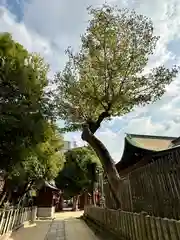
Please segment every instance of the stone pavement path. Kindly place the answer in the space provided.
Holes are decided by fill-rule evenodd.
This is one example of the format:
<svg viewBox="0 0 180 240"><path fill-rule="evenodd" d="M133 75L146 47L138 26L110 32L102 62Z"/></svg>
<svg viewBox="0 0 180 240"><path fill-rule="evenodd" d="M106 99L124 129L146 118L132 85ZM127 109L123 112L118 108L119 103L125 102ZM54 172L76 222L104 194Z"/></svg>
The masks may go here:
<svg viewBox="0 0 180 240"><path fill-rule="evenodd" d="M51 225L44 240L65 240L65 224L64 220L54 220Z"/></svg>
<svg viewBox="0 0 180 240"><path fill-rule="evenodd" d="M50 220L47 220L43 221L38 221L36 222L36 226L29 227L27 228L23 228L23 227L19 229L18 230L13 232L9 240L44 240L47 234L48 229L51 227L52 221Z"/></svg>
<svg viewBox="0 0 180 240"><path fill-rule="evenodd" d="M77 219L71 219L69 220L65 220L65 240L98 240L98 239L93 232L86 224L83 220Z"/></svg>
<svg viewBox="0 0 180 240"><path fill-rule="evenodd" d="M54 220L50 221L37 221L36 223L36 227L26 228L28 229L22 228L18 230L19 231L13 233L10 239L13 240L67 240L98 240L98 239L90 228L86 225L84 221L77 218L81 216L82 212L69 212L65 213L60 213L56 214L56 218Z"/></svg>

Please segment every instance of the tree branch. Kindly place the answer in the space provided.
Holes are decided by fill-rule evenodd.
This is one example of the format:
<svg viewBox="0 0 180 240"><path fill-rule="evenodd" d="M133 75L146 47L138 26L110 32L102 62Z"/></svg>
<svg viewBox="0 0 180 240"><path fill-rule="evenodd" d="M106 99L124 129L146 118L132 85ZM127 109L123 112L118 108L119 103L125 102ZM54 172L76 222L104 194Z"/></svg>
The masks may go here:
<svg viewBox="0 0 180 240"><path fill-rule="evenodd" d="M88 120L87 121L87 122L89 129L90 130L92 134L94 134L100 126L103 120L106 118L110 117L109 111L110 109L110 103L106 111L102 112L99 116L97 120L98 121L94 121L90 119Z"/></svg>
<svg viewBox="0 0 180 240"><path fill-rule="evenodd" d="M130 66L132 61L133 61L134 56L133 53L132 54L129 61L127 66L125 75L120 86L119 90L119 94L120 94L126 79L128 75L128 74L131 70Z"/></svg>

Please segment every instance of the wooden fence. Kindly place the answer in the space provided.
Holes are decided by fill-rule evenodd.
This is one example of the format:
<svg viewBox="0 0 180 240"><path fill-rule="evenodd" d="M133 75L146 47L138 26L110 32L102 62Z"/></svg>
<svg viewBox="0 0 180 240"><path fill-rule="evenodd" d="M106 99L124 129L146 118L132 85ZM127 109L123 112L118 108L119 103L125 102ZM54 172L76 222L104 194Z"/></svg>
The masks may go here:
<svg viewBox="0 0 180 240"><path fill-rule="evenodd" d="M84 215L95 222L96 224L101 226L117 235L119 239L136 240L180 240L180 221L162 218L146 215L142 213L135 213L127 212L116 210L101 208L93 206L86 206L85 208Z"/></svg>
<svg viewBox="0 0 180 240"><path fill-rule="evenodd" d="M121 201L121 210L132 212L141 212L143 211L150 215L156 216L164 218L164 217L176 219L180 219L180 147L176 147L176 148L161 152L153 156L153 162L128 174L125 178L120 181L119 189L117 190ZM113 198L108 188L107 184L104 189L105 189L106 207L116 209Z"/></svg>
<svg viewBox="0 0 180 240"><path fill-rule="evenodd" d="M36 211L37 211L36 207L32 207L34 208L13 208L6 210L1 210L0 215L0 236L2 236L6 234L7 233L11 232L16 229L20 227L24 222L28 221L32 222L35 220L36 216Z"/></svg>

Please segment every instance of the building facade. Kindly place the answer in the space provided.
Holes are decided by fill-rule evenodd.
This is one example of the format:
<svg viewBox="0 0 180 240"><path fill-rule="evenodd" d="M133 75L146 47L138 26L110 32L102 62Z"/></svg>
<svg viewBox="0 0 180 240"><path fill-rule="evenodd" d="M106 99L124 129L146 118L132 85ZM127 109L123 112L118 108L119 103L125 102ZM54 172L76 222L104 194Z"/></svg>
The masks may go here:
<svg viewBox="0 0 180 240"><path fill-rule="evenodd" d="M70 141L64 141L63 153L64 152L65 152L71 149L72 148L71 143Z"/></svg>

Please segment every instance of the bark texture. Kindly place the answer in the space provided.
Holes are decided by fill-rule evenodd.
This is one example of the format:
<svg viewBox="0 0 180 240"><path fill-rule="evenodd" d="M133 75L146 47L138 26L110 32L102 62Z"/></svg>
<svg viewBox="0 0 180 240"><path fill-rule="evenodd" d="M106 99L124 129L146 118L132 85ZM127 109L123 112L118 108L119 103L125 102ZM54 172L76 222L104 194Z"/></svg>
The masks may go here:
<svg viewBox="0 0 180 240"><path fill-rule="evenodd" d="M96 138L94 134L96 131L100 126L101 121L105 118L104 116L106 116L107 117L107 115L103 114L105 115L102 117L98 119L100 121L94 122L89 122L83 126L82 139L88 143L93 148L100 160L105 172L106 172L108 180L109 183L114 196L115 200L117 203L118 208L122 207L121 206L121 200L118 194L117 195L120 183L120 177L118 173L114 162L107 149L104 145L100 140Z"/></svg>
<svg viewBox="0 0 180 240"><path fill-rule="evenodd" d="M79 195L75 196L73 198L73 204L72 211L77 211L78 209L78 207Z"/></svg>

